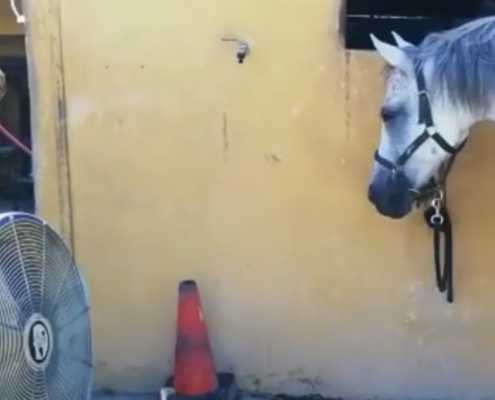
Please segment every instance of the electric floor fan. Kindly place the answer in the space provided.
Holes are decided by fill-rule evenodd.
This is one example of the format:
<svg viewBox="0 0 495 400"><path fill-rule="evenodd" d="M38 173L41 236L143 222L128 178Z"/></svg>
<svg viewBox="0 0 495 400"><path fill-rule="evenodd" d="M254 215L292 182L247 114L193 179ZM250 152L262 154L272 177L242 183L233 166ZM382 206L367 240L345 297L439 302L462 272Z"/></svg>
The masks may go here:
<svg viewBox="0 0 495 400"><path fill-rule="evenodd" d="M84 282L69 250L59 235L43 221L33 215L20 212L0 213L0 400L87 400L91 397L92 375L92 350L88 298Z"/></svg>

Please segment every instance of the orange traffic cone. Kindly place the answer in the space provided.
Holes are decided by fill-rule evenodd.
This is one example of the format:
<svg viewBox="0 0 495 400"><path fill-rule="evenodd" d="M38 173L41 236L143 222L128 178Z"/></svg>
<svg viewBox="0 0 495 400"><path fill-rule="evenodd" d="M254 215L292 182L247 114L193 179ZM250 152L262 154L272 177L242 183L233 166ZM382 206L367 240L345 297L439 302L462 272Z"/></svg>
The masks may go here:
<svg viewBox="0 0 495 400"><path fill-rule="evenodd" d="M210 345L201 307L200 298L196 282L191 279L180 282L179 289L177 320L177 335L175 351L175 360L173 376L168 379L166 388L162 389L163 393L162 398L171 398L178 399L184 397L189 399L228 400L235 398L237 389L234 375L230 373L216 373Z"/></svg>
<svg viewBox="0 0 495 400"><path fill-rule="evenodd" d="M193 280L182 281L179 287L178 311L177 316L177 338L175 352L174 381L174 388L176 393L189 396L193 396L202 395L216 390L218 385L214 364L200 302L200 299L197 286Z"/></svg>

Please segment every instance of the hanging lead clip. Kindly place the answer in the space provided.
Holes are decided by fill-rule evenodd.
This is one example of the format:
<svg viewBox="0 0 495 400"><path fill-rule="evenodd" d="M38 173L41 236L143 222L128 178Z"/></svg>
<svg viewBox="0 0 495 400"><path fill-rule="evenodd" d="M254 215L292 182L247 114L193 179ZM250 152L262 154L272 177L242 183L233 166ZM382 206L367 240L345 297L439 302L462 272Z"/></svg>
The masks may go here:
<svg viewBox="0 0 495 400"><path fill-rule="evenodd" d="M434 212L430 219L431 224L435 226L440 226L442 225L444 221L444 217L442 214L442 210L443 192L439 190L437 197L434 198L431 202L431 206L434 210Z"/></svg>

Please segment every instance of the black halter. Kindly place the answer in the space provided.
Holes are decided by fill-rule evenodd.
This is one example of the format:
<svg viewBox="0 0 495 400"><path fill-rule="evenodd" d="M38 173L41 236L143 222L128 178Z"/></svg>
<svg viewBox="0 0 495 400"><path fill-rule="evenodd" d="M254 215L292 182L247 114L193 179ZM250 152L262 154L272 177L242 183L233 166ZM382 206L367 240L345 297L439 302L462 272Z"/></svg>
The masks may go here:
<svg viewBox="0 0 495 400"><path fill-rule="evenodd" d="M418 89L419 113L418 124L424 124L424 130L405 150L395 161L391 161L381 156L377 149L374 157L379 164L395 174L402 172L405 165L414 152L428 140L432 139L446 152L451 156L441 167L436 176L432 178L428 183L418 190L412 190L411 195L416 205L422 204L426 201L431 200L431 204L426 210L424 214L427 225L433 230L433 241L436 282L440 292L446 292L448 302L452 303L454 298L453 279L453 241L451 220L446 205L445 193L446 189L446 180L457 155L465 145L466 139L457 147L451 146L439 133L434 125L424 77L422 71L415 70ZM443 271L440 265L440 247L442 234L444 247L443 262Z"/></svg>

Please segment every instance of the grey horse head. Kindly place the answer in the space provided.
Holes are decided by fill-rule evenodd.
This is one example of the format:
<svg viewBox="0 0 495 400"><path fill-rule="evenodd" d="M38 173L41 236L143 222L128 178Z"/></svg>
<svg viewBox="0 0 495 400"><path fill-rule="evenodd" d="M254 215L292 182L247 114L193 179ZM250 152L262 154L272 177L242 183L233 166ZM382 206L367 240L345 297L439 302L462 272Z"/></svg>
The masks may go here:
<svg viewBox="0 0 495 400"><path fill-rule="evenodd" d="M397 160L425 129L424 124L420 124L422 111L419 106L418 74L422 74L425 84L424 93L427 97L435 129L449 146L457 147L466 139L471 125L477 121L494 118L495 82L495 17L485 17L447 31L428 35L419 46L415 46L393 32L395 44L386 43L371 35L373 45L385 62L385 91L379 114L381 121L381 133L377 151L381 157L392 161ZM375 161L368 190L368 197L382 215L394 218L402 218L412 210L412 198L409 194L422 188L451 155L434 140L427 140L411 154L401 170L399 175Z"/></svg>

